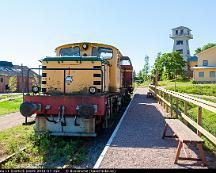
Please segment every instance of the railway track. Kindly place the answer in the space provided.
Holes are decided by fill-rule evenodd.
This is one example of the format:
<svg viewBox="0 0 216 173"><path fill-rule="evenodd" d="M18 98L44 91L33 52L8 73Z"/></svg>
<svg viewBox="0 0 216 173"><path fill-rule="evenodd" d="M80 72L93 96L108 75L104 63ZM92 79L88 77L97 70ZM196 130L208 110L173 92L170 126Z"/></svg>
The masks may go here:
<svg viewBox="0 0 216 173"><path fill-rule="evenodd" d="M2 158L0 158L0 169L1 169L3 165L15 156L21 152L25 151L25 150L28 148L24 147L22 148L18 151L6 157Z"/></svg>

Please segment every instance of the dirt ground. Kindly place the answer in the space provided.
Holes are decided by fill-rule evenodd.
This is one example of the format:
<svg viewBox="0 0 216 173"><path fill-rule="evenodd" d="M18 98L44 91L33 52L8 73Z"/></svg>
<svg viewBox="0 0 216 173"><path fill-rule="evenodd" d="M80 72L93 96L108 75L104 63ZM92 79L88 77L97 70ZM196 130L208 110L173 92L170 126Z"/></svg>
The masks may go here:
<svg viewBox="0 0 216 173"><path fill-rule="evenodd" d="M0 131L2 131L18 125L20 125L25 122L25 117L23 117L18 111L17 113L13 113L5 115L0 116ZM28 122L33 121L34 119L34 117L30 117L32 118L28 118Z"/></svg>

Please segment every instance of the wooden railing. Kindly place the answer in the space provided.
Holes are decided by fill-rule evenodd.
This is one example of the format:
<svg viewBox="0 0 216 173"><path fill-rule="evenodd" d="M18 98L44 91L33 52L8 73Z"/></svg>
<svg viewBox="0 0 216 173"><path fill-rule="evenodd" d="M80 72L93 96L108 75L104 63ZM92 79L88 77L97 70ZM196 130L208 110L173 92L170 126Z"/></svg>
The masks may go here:
<svg viewBox="0 0 216 173"><path fill-rule="evenodd" d="M204 136L210 140L215 146L216 144L216 137L213 135L208 131L202 127L203 109L209 110L210 111L216 113L216 104L200 99L192 97L186 94L183 94L165 89L161 87L157 87L153 85L149 85L149 91L153 93L153 95L163 107L165 110L167 114L167 118L183 118L184 123L192 125L197 131L198 136ZM190 102L198 107L197 122L191 119L188 115L188 106ZM184 111L180 111L179 104L180 100L184 102Z"/></svg>

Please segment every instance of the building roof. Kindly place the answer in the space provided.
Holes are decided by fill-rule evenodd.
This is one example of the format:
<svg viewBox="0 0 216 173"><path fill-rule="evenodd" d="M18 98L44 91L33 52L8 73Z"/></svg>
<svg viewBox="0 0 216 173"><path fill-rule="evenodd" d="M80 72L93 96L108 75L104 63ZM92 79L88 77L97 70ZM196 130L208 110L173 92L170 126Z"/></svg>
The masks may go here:
<svg viewBox="0 0 216 173"><path fill-rule="evenodd" d="M0 61L0 75L3 76L22 76L22 68L23 70L23 75L26 76L27 76L27 75L29 68L26 66L13 65L12 62L2 61ZM31 77L36 75L37 77L38 75L38 74L31 70L29 72L29 76Z"/></svg>
<svg viewBox="0 0 216 173"><path fill-rule="evenodd" d="M210 66L196 66L191 68L196 69L213 69L211 68L215 69L216 67L216 65L212 65Z"/></svg>
<svg viewBox="0 0 216 173"><path fill-rule="evenodd" d="M193 31L187 27L181 26L171 29L173 30L185 28L191 31Z"/></svg>
<svg viewBox="0 0 216 173"><path fill-rule="evenodd" d="M198 57L196 56L192 56L188 58L189 63L190 62L194 62L198 61Z"/></svg>
<svg viewBox="0 0 216 173"><path fill-rule="evenodd" d="M201 55L201 54L205 53L214 49L216 49L216 46L214 46L212 47L207 49L197 54L197 56Z"/></svg>
<svg viewBox="0 0 216 173"><path fill-rule="evenodd" d="M13 66L12 62L4 61L0 61L0 66L5 66L3 67L7 66L12 67Z"/></svg>

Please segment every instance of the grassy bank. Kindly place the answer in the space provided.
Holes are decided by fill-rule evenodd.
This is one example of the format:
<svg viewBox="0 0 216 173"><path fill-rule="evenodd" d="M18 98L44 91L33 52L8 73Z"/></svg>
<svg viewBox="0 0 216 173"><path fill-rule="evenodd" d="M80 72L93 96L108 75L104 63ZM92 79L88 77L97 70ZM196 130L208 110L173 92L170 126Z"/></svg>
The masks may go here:
<svg viewBox="0 0 216 173"><path fill-rule="evenodd" d="M19 110L20 105L22 102L22 98L17 98L13 100L9 100L0 102L0 115L8 114L11 113L18 112Z"/></svg>
<svg viewBox="0 0 216 173"><path fill-rule="evenodd" d="M21 152L14 157L3 166L3 168L54 168L61 167L68 161L72 158L74 154L80 146L84 143L86 139L76 138L77 139L58 137L52 137L47 134L43 134L37 135L35 134L33 129L34 125L29 126L20 126L6 130L7 131L0 132L0 157L6 156L11 154L18 150L24 146L28 147L25 151ZM79 163L85 160L85 151L81 150L73 162L73 164Z"/></svg>
<svg viewBox="0 0 216 173"><path fill-rule="evenodd" d="M215 113L212 112L205 109L203 109L202 122L202 127L212 134L212 135L216 136L216 117ZM196 122L197 122L198 108L196 105L191 104L187 105L189 106L188 114L187 114L190 118ZM214 145L208 139L203 136L202 138L203 138L205 142L204 145L205 149L209 151L211 153L216 157L216 149ZM182 113L183 111L184 113L184 103L183 101L179 101L179 107ZM195 133L196 131L196 129L190 125L189 126ZM175 101L174 99L174 103L175 105Z"/></svg>
<svg viewBox="0 0 216 173"><path fill-rule="evenodd" d="M176 88L175 85L175 81L160 81L159 84L160 86L164 86L166 89L171 90L182 93L192 94L203 95L212 96L216 96L216 84L192 84L192 81L188 81L184 82L185 81L180 81L176 82ZM202 124L203 128L205 129L215 136L216 136L216 114L210 111L203 109L203 113ZM197 120L198 111L198 107L196 105L190 104L189 103L189 107L188 116L196 122ZM215 155L216 157L216 149L214 145L207 139L204 136L203 138L205 141L205 148ZM180 101L180 108L183 113L184 111L184 105L183 101ZM209 98L200 98L202 99L216 103L216 100ZM191 127L194 131L196 131L195 129Z"/></svg>
<svg viewBox="0 0 216 173"><path fill-rule="evenodd" d="M210 96L216 96L216 84L191 84L179 85L177 84L176 88L176 92L191 94L205 95ZM166 86L166 89L175 91L175 87L173 86Z"/></svg>

